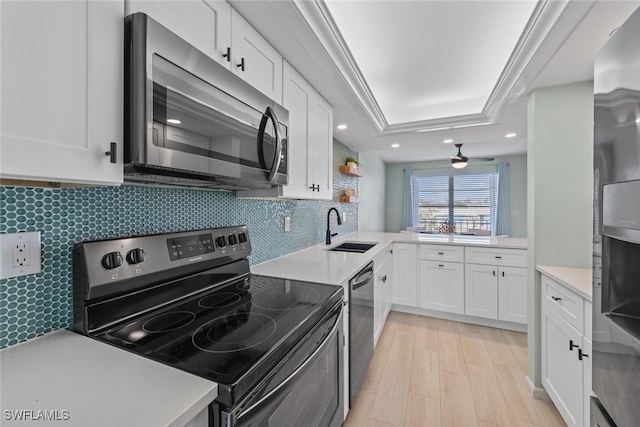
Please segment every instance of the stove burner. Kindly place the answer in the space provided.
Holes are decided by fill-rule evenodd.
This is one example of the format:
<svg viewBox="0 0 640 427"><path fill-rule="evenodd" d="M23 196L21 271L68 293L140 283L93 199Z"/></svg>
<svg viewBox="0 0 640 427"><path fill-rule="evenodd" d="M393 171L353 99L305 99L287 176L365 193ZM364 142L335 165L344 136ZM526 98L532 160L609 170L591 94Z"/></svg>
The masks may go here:
<svg viewBox="0 0 640 427"><path fill-rule="evenodd" d="M143 330L150 333L160 333L178 329L187 325L196 319L196 315L187 311L177 311L175 312L171 312L158 315L147 321L141 326Z"/></svg>
<svg viewBox="0 0 640 427"><path fill-rule="evenodd" d="M201 350L212 353L228 353L247 349L258 345L267 340L276 331L276 323L271 317L256 313L240 313L221 317L215 319L205 323L196 330L192 336L192 341L195 346Z"/></svg>
<svg viewBox="0 0 640 427"><path fill-rule="evenodd" d="M226 307L232 305L241 299L241 295L230 293L216 293L216 294L205 297L198 301L198 305L203 308L219 308Z"/></svg>
<svg viewBox="0 0 640 427"><path fill-rule="evenodd" d="M319 292L312 288L304 286L298 285L289 289L285 287L274 287L257 290L252 293L252 305L266 310L283 311L301 309L316 305L320 298Z"/></svg>

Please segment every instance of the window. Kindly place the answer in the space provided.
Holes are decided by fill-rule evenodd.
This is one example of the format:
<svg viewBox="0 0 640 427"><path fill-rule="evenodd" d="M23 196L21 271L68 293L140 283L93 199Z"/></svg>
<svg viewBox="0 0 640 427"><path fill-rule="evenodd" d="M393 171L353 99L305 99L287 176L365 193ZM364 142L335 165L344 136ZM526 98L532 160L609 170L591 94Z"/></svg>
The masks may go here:
<svg viewBox="0 0 640 427"><path fill-rule="evenodd" d="M496 212L496 173L474 173L476 174L443 175L414 177L412 183L414 198L414 218L417 218L418 226L428 231L448 233L467 233L471 230L482 230L491 234Z"/></svg>

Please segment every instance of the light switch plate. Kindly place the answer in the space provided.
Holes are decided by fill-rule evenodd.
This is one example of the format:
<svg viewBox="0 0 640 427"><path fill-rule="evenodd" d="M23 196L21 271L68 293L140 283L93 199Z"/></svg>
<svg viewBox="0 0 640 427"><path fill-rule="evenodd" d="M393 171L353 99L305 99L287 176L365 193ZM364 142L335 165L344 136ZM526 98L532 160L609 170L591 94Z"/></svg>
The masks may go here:
<svg viewBox="0 0 640 427"><path fill-rule="evenodd" d="M41 272L41 250L40 231L35 232L27 232L7 234L0 234L1 264L0 278L5 279L29 274L33 274Z"/></svg>
<svg viewBox="0 0 640 427"><path fill-rule="evenodd" d="M291 218L290 216L286 216L284 219L284 231L286 232L290 232L291 230Z"/></svg>

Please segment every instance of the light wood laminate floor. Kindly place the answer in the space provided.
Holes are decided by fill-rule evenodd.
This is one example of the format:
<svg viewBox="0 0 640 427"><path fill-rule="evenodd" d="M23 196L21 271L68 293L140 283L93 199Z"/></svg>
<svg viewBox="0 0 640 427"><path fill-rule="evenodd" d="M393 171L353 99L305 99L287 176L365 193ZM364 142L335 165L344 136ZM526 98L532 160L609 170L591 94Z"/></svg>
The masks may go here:
<svg viewBox="0 0 640 427"><path fill-rule="evenodd" d="M527 334L396 312L391 312L375 349L374 356L361 390L346 420L346 427L385 426L408 427L491 427L495 426L514 427L545 427L566 426L557 410L551 402L537 400L532 397L525 378L527 366Z"/></svg>

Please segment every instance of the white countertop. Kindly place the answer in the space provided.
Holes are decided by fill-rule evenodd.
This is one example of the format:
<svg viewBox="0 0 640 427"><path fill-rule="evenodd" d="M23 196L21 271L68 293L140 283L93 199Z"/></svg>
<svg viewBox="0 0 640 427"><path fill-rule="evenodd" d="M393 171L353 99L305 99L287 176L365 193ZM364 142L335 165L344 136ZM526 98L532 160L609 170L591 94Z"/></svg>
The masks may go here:
<svg viewBox="0 0 640 427"><path fill-rule="evenodd" d="M543 274L560 283L589 301L592 302L592 270L588 268L575 268L541 265L537 265L537 270Z"/></svg>
<svg viewBox="0 0 640 427"><path fill-rule="evenodd" d="M207 380L84 336L65 330L59 330L0 351L0 376L1 380L0 411L3 426L39 426L55 424L84 427L115 426L178 426L182 427L217 397L217 384ZM61 418L67 410L69 419L65 421L7 421L6 410L32 410L35 418L38 410L57 411Z"/></svg>
<svg viewBox="0 0 640 427"><path fill-rule="evenodd" d="M483 236L438 235L412 233L397 233L357 232L338 238L334 238L331 246L322 244L253 266L251 269L254 274L290 279L339 285L353 276L389 244L395 242L441 244L522 249L527 249L527 239ZM364 254L327 251L327 249L338 245L345 241L379 243Z"/></svg>

